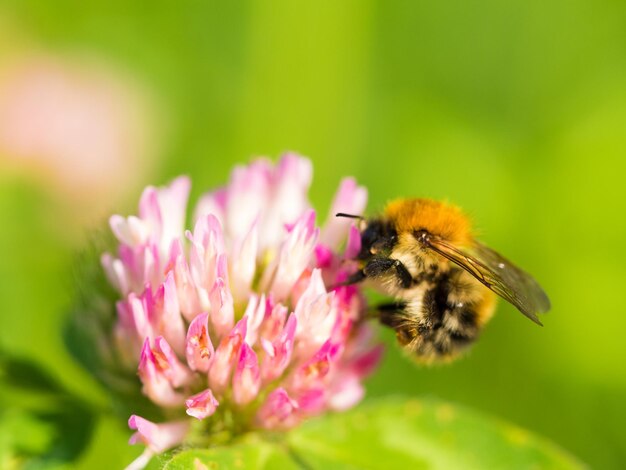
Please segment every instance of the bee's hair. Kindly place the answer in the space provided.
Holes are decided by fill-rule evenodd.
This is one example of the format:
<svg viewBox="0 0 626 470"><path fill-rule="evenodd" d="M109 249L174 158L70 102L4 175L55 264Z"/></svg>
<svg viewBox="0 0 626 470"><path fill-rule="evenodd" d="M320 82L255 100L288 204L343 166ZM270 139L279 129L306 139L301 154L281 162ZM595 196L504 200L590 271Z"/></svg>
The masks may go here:
<svg viewBox="0 0 626 470"><path fill-rule="evenodd" d="M384 212L386 218L392 222L397 233L424 230L432 234L440 236L449 242L459 246L468 246L473 241L473 236L470 219L456 206L443 202L426 199L396 199L387 205Z"/></svg>

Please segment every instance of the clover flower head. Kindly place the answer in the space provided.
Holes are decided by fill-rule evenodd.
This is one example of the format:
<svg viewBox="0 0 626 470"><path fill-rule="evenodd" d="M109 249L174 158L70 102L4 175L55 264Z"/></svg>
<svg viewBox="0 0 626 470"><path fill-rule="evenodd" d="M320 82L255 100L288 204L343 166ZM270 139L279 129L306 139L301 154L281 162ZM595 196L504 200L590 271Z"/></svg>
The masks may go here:
<svg viewBox="0 0 626 470"><path fill-rule="evenodd" d="M275 165L264 158L234 169L228 184L201 197L193 212L193 230L184 230L191 180L180 176L164 188L147 187L141 196L138 216L112 216L109 223L118 243L117 252L102 254L101 262L110 283L118 292L117 317L113 332L116 350L127 368L137 368L143 393L172 419L158 424L133 414L128 423L135 432L130 443L143 443L147 450L131 467L140 469L151 456L186 442L194 431L211 440L211 433L229 426L233 435L251 430L287 430L308 418L331 410L344 410L356 404L363 396L362 379L374 369L381 355L381 346L374 345L369 327L363 322L365 301L358 287L341 284L357 268L352 260L361 247L358 231L348 220L334 218L336 212L362 213L366 205L367 191L350 178L342 180L325 225L319 229L316 215L306 196L312 177L311 161L294 154L287 154Z"/></svg>

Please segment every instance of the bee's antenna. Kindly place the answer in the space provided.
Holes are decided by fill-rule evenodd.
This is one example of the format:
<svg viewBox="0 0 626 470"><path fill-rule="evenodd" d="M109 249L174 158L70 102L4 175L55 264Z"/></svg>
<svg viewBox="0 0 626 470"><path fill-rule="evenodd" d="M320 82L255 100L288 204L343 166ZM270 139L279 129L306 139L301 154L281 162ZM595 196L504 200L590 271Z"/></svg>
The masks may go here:
<svg viewBox="0 0 626 470"><path fill-rule="evenodd" d="M335 215L337 217L350 218L352 219L365 220L365 218L363 216L350 214L340 212Z"/></svg>

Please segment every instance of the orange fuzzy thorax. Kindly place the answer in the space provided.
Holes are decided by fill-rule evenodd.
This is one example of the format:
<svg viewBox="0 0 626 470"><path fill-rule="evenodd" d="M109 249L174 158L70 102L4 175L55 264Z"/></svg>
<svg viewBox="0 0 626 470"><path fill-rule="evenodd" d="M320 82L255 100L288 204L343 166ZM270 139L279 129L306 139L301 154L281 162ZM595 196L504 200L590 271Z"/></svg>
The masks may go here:
<svg viewBox="0 0 626 470"><path fill-rule="evenodd" d="M471 244L472 238L471 224L466 215L458 207L438 201L427 199L398 199L389 203L385 209L385 217L392 222L398 234L421 230L425 230L433 235L437 235L457 246L467 246Z"/></svg>

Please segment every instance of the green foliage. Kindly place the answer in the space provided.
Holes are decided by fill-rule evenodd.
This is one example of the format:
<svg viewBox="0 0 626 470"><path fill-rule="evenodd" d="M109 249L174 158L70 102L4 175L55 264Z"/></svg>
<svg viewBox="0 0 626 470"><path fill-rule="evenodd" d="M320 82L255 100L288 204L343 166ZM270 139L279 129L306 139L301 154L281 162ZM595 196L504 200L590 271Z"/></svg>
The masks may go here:
<svg viewBox="0 0 626 470"><path fill-rule="evenodd" d="M4 431L0 440L0 467L7 468L51 468L76 460L90 442L97 417L96 411L91 404L87 403L67 390L39 366L25 359L12 357L4 353L0 353L0 426Z"/></svg>
<svg viewBox="0 0 626 470"><path fill-rule="evenodd" d="M195 462L200 462L212 470L245 468L274 469L374 469L405 468L443 470L456 468L471 469L518 469L539 468L546 470L583 469L582 464L552 444L517 427L438 400L389 398L361 406L350 412L314 420L289 434L282 440L264 440L258 436L253 436L229 448L216 448L207 450L191 449L176 453L169 459L155 459L154 466L162 465L163 470L180 470L197 467Z"/></svg>
<svg viewBox="0 0 626 470"><path fill-rule="evenodd" d="M261 440L255 436L247 441L228 447L219 447L207 450L197 449L184 450L174 455L169 459L152 459L156 461L147 470L159 468L166 470L182 470L190 468L198 468L197 462L204 464L211 470L224 469L250 468L261 469L283 469L288 470L302 468L286 448L278 444Z"/></svg>

